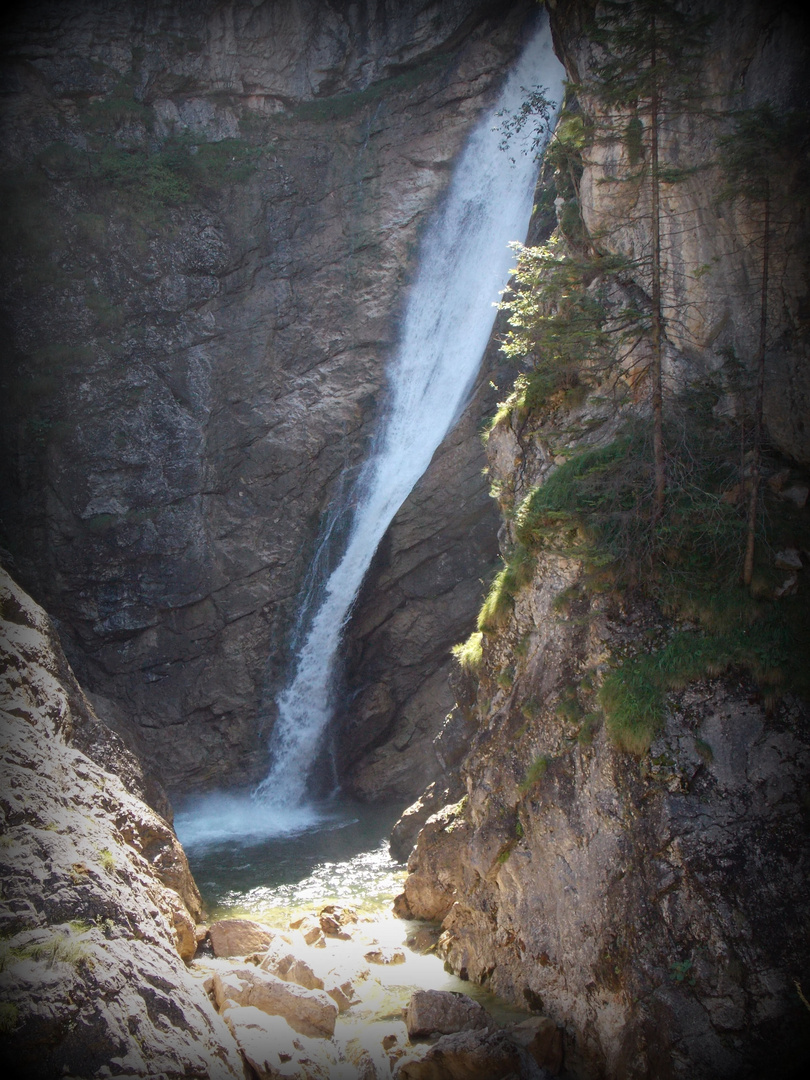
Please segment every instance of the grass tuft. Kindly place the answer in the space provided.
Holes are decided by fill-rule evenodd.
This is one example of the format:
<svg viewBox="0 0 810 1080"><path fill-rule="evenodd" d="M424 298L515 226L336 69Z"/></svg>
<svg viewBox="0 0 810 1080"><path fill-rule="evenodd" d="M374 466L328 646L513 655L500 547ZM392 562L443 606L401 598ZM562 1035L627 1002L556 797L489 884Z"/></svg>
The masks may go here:
<svg viewBox="0 0 810 1080"><path fill-rule="evenodd" d="M513 609L514 598L518 591L531 580L535 562L534 558L522 544L517 544L508 561L495 577L485 600L479 613L477 625L478 631L485 634L492 634L507 624Z"/></svg>
<svg viewBox="0 0 810 1080"><path fill-rule="evenodd" d="M545 775L549 765L549 759L544 756L538 756L530 765L522 781L518 786L518 790L524 795Z"/></svg>
<svg viewBox="0 0 810 1080"><path fill-rule="evenodd" d="M468 671L475 671L480 667L483 656L483 633L479 631L472 633L469 638L451 648L452 654L463 670Z"/></svg>

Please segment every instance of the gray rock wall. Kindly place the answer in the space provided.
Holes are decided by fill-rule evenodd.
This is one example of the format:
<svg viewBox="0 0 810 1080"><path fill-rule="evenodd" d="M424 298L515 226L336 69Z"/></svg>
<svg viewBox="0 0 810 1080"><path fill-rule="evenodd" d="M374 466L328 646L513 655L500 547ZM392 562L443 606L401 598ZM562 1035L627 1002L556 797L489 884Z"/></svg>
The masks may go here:
<svg viewBox="0 0 810 1080"><path fill-rule="evenodd" d="M380 405L384 374L421 224L443 190L454 155L520 43L530 4L280 4L33 4L5 23L3 290L3 543L18 575L56 618L68 653L84 684L132 739L149 766L174 790L227 784L261 776L273 713L273 692L286 667L297 600L322 519L345 476L361 460ZM457 498L483 463L476 438L450 444L434 476L406 512L404 528L434 537L421 571L454 597L455 621L471 618L488 539L448 568L444 554L470 517ZM447 628L428 629L414 616L400 632L404 652L418 650L433 668L445 658ZM396 713L415 690L405 674L394 696Z"/></svg>
<svg viewBox="0 0 810 1080"><path fill-rule="evenodd" d="M200 899L183 853L167 822L142 802L142 782L136 762L94 712L74 679L47 616L4 572L0 570L0 751L0 868L2 872L0 994L3 1061L10 1074L34 1078L120 1074L177 1077L197 1076L220 1080L244 1076L238 1048L201 987L184 966L196 950L195 923L200 917Z"/></svg>
<svg viewBox="0 0 810 1080"><path fill-rule="evenodd" d="M576 556L572 529L566 558L549 541L539 552L529 581L506 604L497 629L485 635L478 669L459 675L454 723L465 723L469 749L457 772L432 785L395 828L394 843L401 853L421 822L399 911L443 922L439 950L453 970L565 1025L567 1067L577 1076L622 1080L801 1075L809 1056L802 972L806 967L808 825L805 795L810 764L810 720L806 702L788 693L775 705L742 670L731 669L724 678L703 677L667 693L663 726L647 753L623 753L607 735L598 690L607 672L627 658L659 649L673 625L648 599L592 581ZM717 204L720 181L709 152L718 128L684 118L664 138L678 138L687 159L703 166L689 181L665 189L664 289L667 348L666 392L728 379L729 392L716 415L735 415L731 358L751 366L755 355L759 258L750 208ZM766 98L782 109L806 104L807 21L795 6L754 3L693 5L716 14L704 75L719 104L748 106ZM784 455L785 475L801 476L808 459L807 422L807 252L799 184L783 174L780 215L794 224L773 242L780 271L769 292L766 417L768 443ZM505 555L515 542L515 508L578 448L609 443L619 423L643 410L647 391L631 389L622 408L595 396L569 408L551 403L539 422L504 419L492 432L488 446L490 469L506 513L501 535ZM603 248L633 254L650 244L644 204L629 208L631 185L623 183L624 151L619 141L587 148L581 187L583 219ZM591 5L558 0L550 5L558 52L574 79L586 74L594 52L582 29ZM650 289L642 268L633 270L633 284L642 294ZM809 521L805 506L794 530L803 537ZM576 541L590 542L584 523Z"/></svg>

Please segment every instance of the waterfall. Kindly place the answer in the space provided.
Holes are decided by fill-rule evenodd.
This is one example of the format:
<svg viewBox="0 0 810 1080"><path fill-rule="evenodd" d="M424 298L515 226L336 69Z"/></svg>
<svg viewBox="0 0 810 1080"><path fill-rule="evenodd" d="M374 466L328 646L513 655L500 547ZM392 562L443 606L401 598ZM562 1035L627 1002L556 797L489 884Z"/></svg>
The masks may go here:
<svg viewBox="0 0 810 1080"><path fill-rule="evenodd" d="M482 116L456 164L448 192L429 223L418 256L418 272L408 297L399 342L388 373L388 405L368 460L359 475L350 498L355 507L344 554L324 586L321 598L296 659L293 678L278 697L278 716L270 743L271 769L254 793L254 799L268 809L280 811L300 806L306 800L308 772L332 713L330 697L342 635L369 564L393 517L427 467L435 451L462 410L477 375L494 321L494 304L507 282L514 257L507 244L526 235L538 168L532 152L507 155L500 147L498 112L515 113L526 96L526 89L541 83L558 102L562 95L562 68L553 53L549 30L544 20L506 80L496 104Z"/></svg>
<svg viewBox="0 0 810 1080"><path fill-rule="evenodd" d="M526 97L526 88L543 85L552 99L561 101L563 68L554 55L545 18L506 80L496 103L483 114L457 162L446 196L429 221L418 255L418 271L407 299L399 342L388 368L388 404L369 455L344 503L355 508L345 533L343 556L323 585L316 578L327 559L328 536L322 537L318 556L309 571L298 636L300 643L292 679L278 697L278 716L271 740L271 769L252 794L220 792L192 799L175 815L175 827L186 849L237 843L242 845L326 826L325 813L306 801L308 775L332 712L330 697L342 635L370 561L391 520L429 464L435 450L461 412L475 380L493 326L497 297L506 285L513 259L508 243L526 236L538 168L533 153L502 152L498 113L515 114ZM329 527L343 534L347 514L340 512L330 519Z"/></svg>

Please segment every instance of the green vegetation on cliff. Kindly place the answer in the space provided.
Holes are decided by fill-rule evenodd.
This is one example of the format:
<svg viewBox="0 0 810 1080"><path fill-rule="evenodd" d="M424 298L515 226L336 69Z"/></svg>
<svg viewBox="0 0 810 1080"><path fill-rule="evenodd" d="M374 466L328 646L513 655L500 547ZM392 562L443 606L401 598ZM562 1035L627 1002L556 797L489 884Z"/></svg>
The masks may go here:
<svg viewBox="0 0 810 1080"><path fill-rule="evenodd" d="M608 591L622 607L652 603L662 629L654 641L614 657L589 708L599 705L614 743L632 753L643 754L663 723L668 694L701 679L733 674L754 679L770 711L786 691L810 693L804 657L810 654L810 606L800 552L810 550L810 514L789 490L806 479L801 471L765 445L762 412L764 359L767 348L768 273L775 273L772 228L778 204L782 222L796 220L801 168L797 162L807 132L795 115L780 117L768 106L710 120L723 127L721 166L703 197L733 199L760 209L753 236L762 251L761 282L751 281L751 306L761 310L758 355L738 358L732 347L689 346L692 356L680 355L666 335L665 308L682 336L690 301L667 298L660 274L663 257L660 233L663 215L676 213L659 199L662 186L679 182L695 171L677 157L678 139L668 141L669 166L651 157L663 97L673 77L668 59L649 88L642 87L645 108L604 81L616 63L606 61L585 89L590 115L570 96L543 163L548 205L556 194L557 228L549 241L535 247L518 246L514 280L501 305L509 320L502 351L524 368L486 433L509 430L523 455L540 444L553 459L530 490L502 476L493 485L507 517L510 546L478 616L485 666L488 638L508 631L516 599L547 555L560 556L581 567L575 593L583 598ZM596 237L586 231L577 201L587 155L612 140L621 143L620 163L606 181L642 191L642 209L630 220L616 219ZM614 249L613 238L640 226L653 231L653 248L632 259ZM677 91L668 103L674 131L682 115L703 110L703 104ZM672 45L698 56L703 26L695 39L675 26ZM675 373L665 387L662 364L665 352ZM624 23L611 30L605 23L604 34L631 32ZM515 486L523 489L518 501L509 494Z"/></svg>

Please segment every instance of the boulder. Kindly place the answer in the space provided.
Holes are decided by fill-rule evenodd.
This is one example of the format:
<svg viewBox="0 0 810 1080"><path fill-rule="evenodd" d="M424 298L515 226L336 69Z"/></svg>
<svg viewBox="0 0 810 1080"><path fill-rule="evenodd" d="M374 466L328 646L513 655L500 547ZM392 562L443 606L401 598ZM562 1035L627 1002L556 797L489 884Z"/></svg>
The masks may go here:
<svg viewBox="0 0 810 1080"><path fill-rule="evenodd" d="M810 494L810 488L805 485L795 485L782 491L782 497L794 503L798 509L802 509L807 505L808 497Z"/></svg>
<svg viewBox="0 0 810 1080"><path fill-rule="evenodd" d="M313 915L308 915L290 924L291 928L298 929L307 945L318 947L323 947L325 944L323 932L318 918Z"/></svg>
<svg viewBox="0 0 810 1080"><path fill-rule="evenodd" d="M301 1038L280 1015L270 1016L254 1006L229 1005L223 1012L223 1018L234 1037L248 1065L261 1080L278 1080L279 1076L304 1080L329 1080L333 1073L334 1060L322 1046Z"/></svg>
<svg viewBox="0 0 810 1080"><path fill-rule="evenodd" d="M358 914L356 910L350 907L343 907L339 905L328 905L321 910L319 917L320 928L325 935L348 939L352 936L346 931L345 926L357 923L358 919Z"/></svg>
<svg viewBox="0 0 810 1080"><path fill-rule="evenodd" d="M308 963L290 952L280 954L270 951L261 962L260 968L276 976L286 982L294 983L307 989L324 989L324 981L316 974Z"/></svg>
<svg viewBox="0 0 810 1080"><path fill-rule="evenodd" d="M392 965L404 963L406 958L404 952L398 948L390 948L379 946L375 946L364 953L364 959L370 963L381 965Z"/></svg>
<svg viewBox="0 0 810 1080"><path fill-rule="evenodd" d="M540 1016L529 1018L508 1028L509 1037L529 1052L537 1064L556 1076L562 1067L563 1057L563 1032L551 1018Z"/></svg>
<svg viewBox="0 0 810 1080"><path fill-rule="evenodd" d="M351 980L341 977L336 971L330 971L323 976L317 974L310 964L290 951L283 951L271 948L260 962L260 968L276 976L286 982L294 983L307 989L323 990L336 1004L340 1013L345 1012L357 997Z"/></svg>
<svg viewBox="0 0 810 1080"><path fill-rule="evenodd" d="M419 990L412 994L405 1012L405 1020L409 1037L424 1037L435 1033L448 1034L471 1030L485 1029L494 1025L494 1021L482 1006L466 995L458 993L434 990Z"/></svg>
<svg viewBox="0 0 810 1080"><path fill-rule="evenodd" d="M507 1080L543 1080L551 1075L538 1067L529 1054L514 1042L503 1031L491 1032L477 1030L442 1036L420 1060L406 1062L394 1073L396 1080Z"/></svg>
<svg viewBox="0 0 810 1080"><path fill-rule="evenodd" d="M215 957L244 956L252 952L264 952L276 936L275 932L270 928L249 920L241 919L223 919L210 925L208 933Z"/></svg>
<svg viewBox="0 0 810 1080"><path fill-rule="evenodd" d="M404 892L396 896L393 902L392 911L395 917L402 919L413 919L414 917Z"/></svg>
<svg viewBox="0 0 810 1080"><path fill-rule="evenodd" d="M349 1009L357 998L357 996L351 981L347 980L339 984L336 982L327 982L324 986L324 990L327 994L336 1003L339 1013L343 1013Z"/></svg>
<svg viewBox="0 0 810 1080"><path fill-rule="evenodd" d="M308 990L294 983L288 983L270 973L254 968L235 968L228 970L215 972L213 986L215 999L218 1009L224 1010L226 1001L230 1001L239 1006L254 1006L268 1015L283 1017L294 1030L306 1036L320 1038L331 1038L334 1033L335 1022L339 1008L326 993L318 989Z"/></svg>

